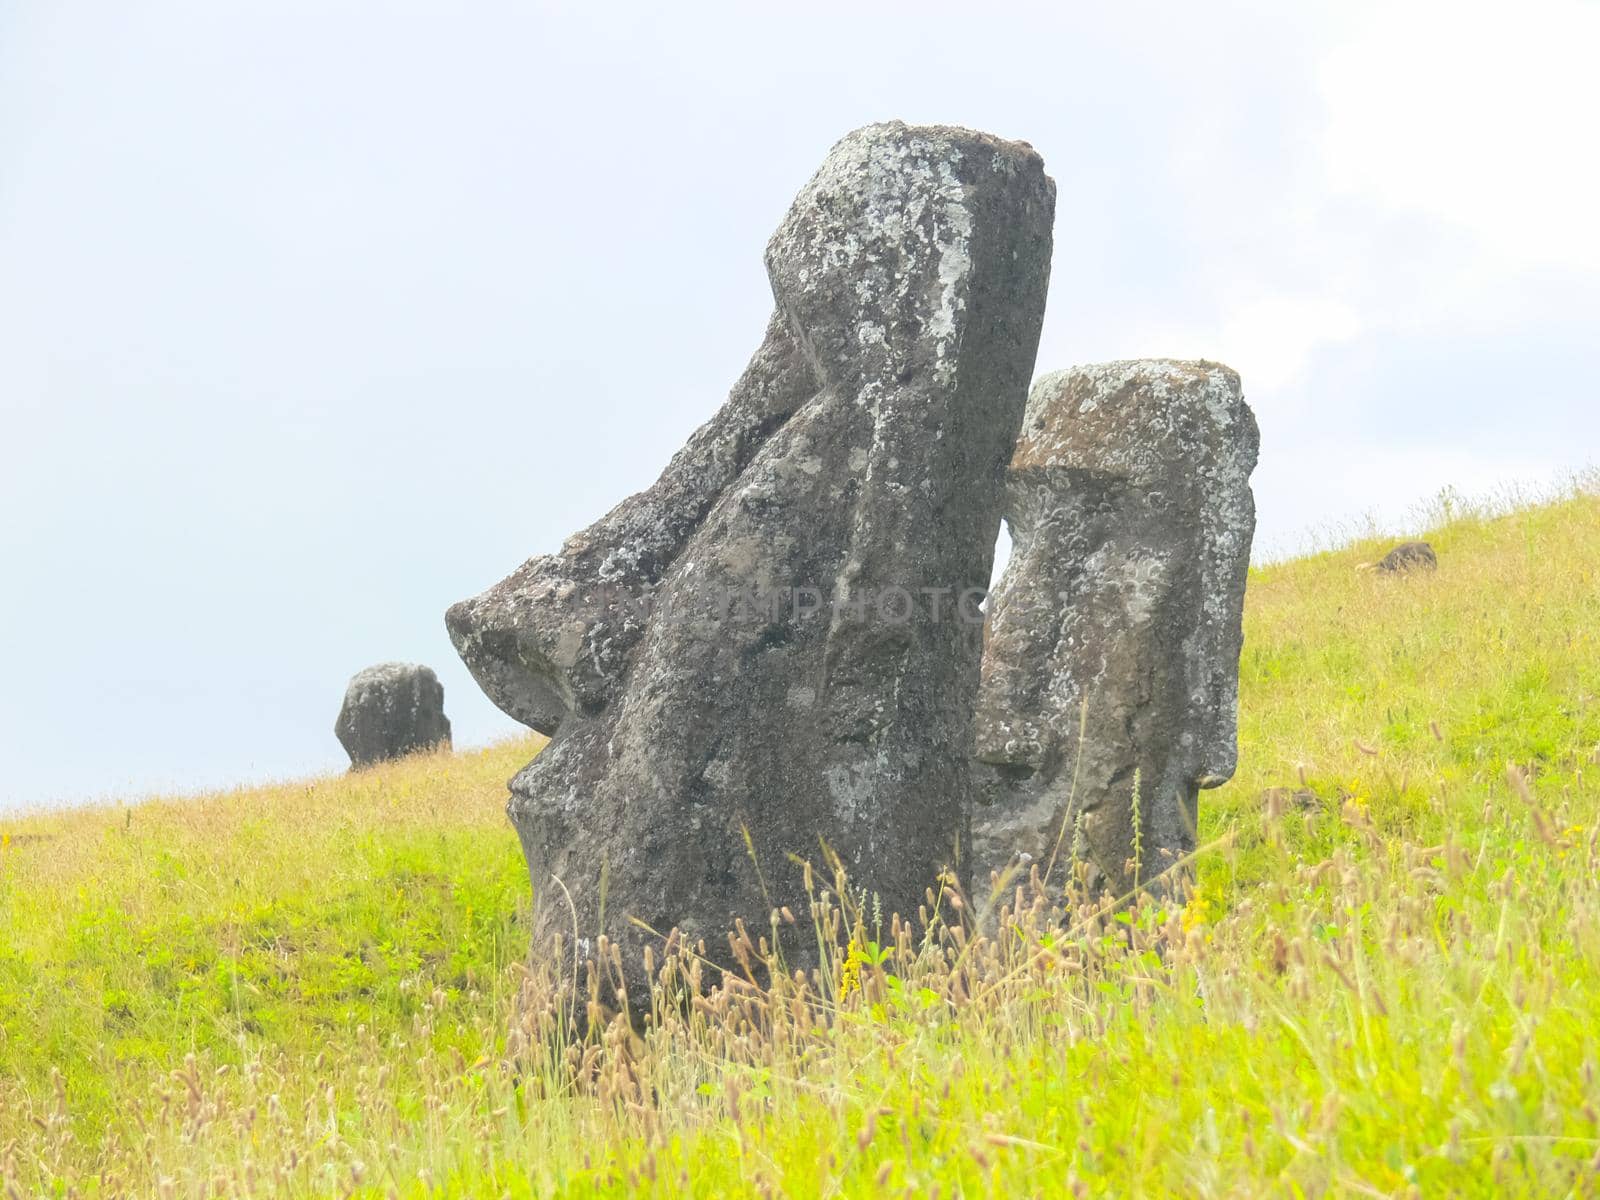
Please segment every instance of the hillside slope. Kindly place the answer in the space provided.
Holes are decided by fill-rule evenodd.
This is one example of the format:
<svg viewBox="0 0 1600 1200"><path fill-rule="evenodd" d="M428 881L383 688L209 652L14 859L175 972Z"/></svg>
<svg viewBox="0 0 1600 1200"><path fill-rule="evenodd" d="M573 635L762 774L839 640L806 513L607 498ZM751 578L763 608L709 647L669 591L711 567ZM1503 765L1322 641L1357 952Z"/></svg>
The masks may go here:
<svg viewBox="0 0 1600 1200"><path fill-rule="evenodd" d="M1442 562L1438 575L1396 579L1354 569L1384 548L1367 543L1253 572L1247 600L1239 778L1204 798L1198 891L1181 912L1104 913L1052 934L1037 923L1037 898L1010 899L1000 936L976 938L961 923L985 898L941 896L929 923L898 929L864 897L829 897L827 977L700 1004L642 1042L616 1025L586 1051L559 1043L559 983L521 968L527 878L503 812L504 780L536 749L536 739L324 780L0 822L0 1175L9 1196L618 1195L1224 1195L1600 1194L1600 644L1600 497L1581 491L1563 501L1492 518L1459 517L1429 534Z"/></svg>

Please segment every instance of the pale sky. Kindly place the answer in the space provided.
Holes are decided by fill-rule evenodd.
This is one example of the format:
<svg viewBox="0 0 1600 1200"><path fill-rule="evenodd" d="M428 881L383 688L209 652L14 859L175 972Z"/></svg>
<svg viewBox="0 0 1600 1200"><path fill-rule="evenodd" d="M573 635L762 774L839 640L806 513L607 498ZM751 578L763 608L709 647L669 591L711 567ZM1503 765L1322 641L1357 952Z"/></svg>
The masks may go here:
<svg viewBox="0 0 1600 1200"><path fill-rule="evenodd" d="M1257 555L1281 555L1367 515L1398 531L1438 488L1537 487L1594 462L1600 423L1593 359L1600 337L1600 190L1593 124L1600 109L1600 4L1590 3L1311 5L822 3L693 5L0 0L0 631L0 807L255 782L345 766L332 728L347 677L376 660L422 660L439 671L459 746L514 730L477 690L450 647L441 614L650 482L691 430L711 415L757 344L771 304L760 253L793 196L840 134L878 119L964 124L1035 144L1059 186L1055 261L1038 371L1128 356L1210 357L1238 368L1262 428Z"/></svg>

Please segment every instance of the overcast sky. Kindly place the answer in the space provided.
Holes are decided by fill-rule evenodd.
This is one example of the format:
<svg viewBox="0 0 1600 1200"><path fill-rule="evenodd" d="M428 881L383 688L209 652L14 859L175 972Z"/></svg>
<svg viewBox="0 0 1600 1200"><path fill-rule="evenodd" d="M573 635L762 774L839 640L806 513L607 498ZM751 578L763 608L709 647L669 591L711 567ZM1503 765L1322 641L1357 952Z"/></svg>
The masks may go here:
<svg viewBox="0 0 1600 1200"><path fill-rule="evenodd" d="M714 411L757 343L771 304L760 252L794 194L841 133L882 118L970 125L1035 144L1059 186L1054 269L1038 370L1126 356L1210 356L1238 368L1262 428L1258 553L1283 554L1318 530L1372 514L1392 527L1446 483L1477 492L1509 480L1538 485L1593 460L1600 420L1594 361L1600 317L1600 197L1595 153L1600 7L1593 3L1313 5L1075 4L570 4L0 0L0 736L0 806L255 781L345 765L331 728L348 675L374 660L423 660L439 670L460 745L513 729L477 691L448 644L441 614L650 482L688 433Z"/></svg>

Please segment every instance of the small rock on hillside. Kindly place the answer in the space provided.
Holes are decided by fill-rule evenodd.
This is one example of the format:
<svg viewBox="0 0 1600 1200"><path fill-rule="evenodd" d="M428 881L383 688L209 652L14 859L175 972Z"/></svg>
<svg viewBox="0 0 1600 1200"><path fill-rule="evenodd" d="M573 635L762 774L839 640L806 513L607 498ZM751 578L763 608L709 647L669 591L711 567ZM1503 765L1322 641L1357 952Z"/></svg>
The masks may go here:
<svg viewBox="0 0 1600 1200"><path fill-rule="evenodd" d="M1376 570L1388 573L1405 573L1417 570L1437 570L1437 558L1435 552L1427 542L1419 541L1409 541L1396 546L1381 560L1376 564Z"/></svg>

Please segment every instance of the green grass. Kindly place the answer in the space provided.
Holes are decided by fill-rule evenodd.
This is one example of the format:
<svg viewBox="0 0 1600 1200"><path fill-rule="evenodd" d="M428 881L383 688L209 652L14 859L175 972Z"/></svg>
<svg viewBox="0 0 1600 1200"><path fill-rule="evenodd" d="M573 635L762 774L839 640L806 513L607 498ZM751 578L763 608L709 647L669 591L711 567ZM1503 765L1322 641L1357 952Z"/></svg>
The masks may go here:
<svg viewBox="0 0 1600 1200"><path fill-rule="evenodd" d="M1385 548L1371 541L1251 573L1241 683L1241 772L1204 798L1197 890L1183 910L1079 914L1063 931L1046 919L1059 897L1023 887L987 937L964 922L987 898L943 896L930 925L874 923L870 904L832 894L820 910L831 958L821 978L717 994L638 1039L617 1021L581 1046L563 1038L564 983L523 967L527 878L502 810L505 781L537 742L409 761L355 776L0 822L0 1175L8 1196L839 1195L1600 1195L1600 498L1581 489L1565 500L1496 516L1459 514L1431 534L1440 573L1398 580L1355 569ZM692 952L666 961L667 973L693 971Z"/></svg>

